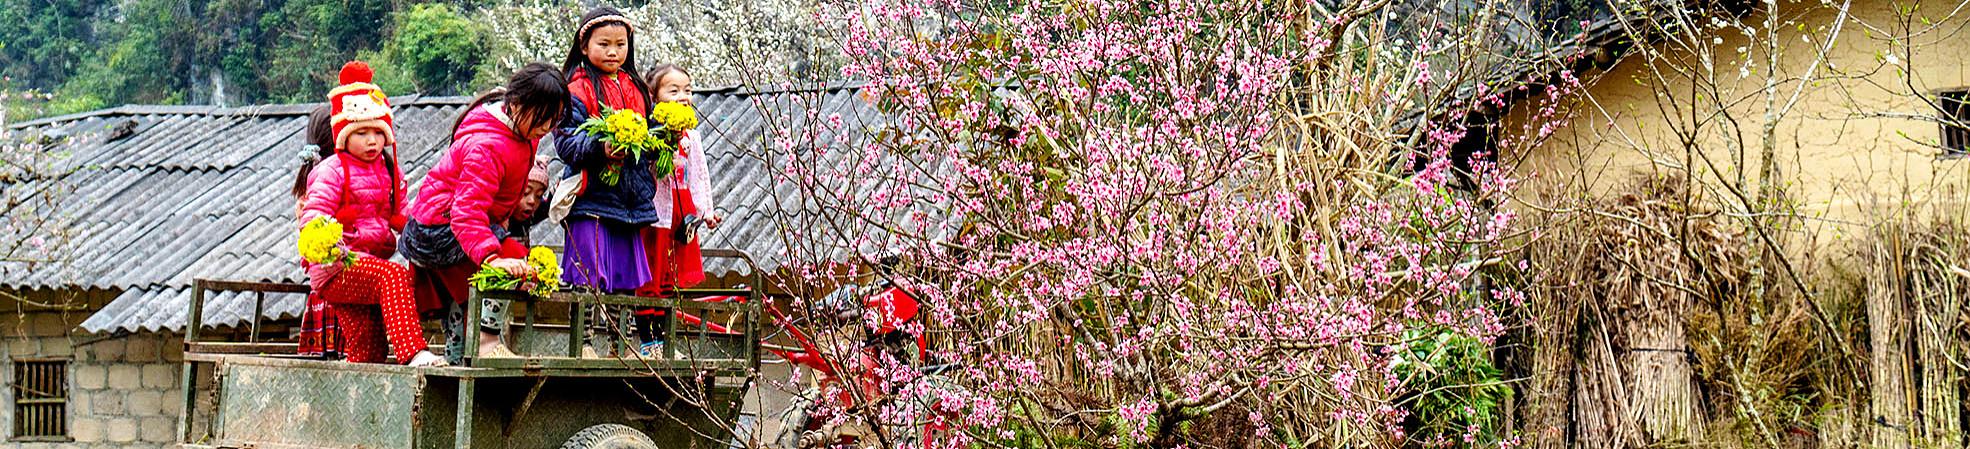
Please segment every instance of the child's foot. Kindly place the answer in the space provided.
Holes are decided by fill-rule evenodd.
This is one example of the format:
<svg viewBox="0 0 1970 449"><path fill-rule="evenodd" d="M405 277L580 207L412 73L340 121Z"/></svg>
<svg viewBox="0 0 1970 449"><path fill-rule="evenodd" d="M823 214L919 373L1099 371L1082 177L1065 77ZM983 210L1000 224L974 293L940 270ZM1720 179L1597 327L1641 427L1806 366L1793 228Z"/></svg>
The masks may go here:
<svg viewBox="0 0 1970 449"><path fill-rule="evenodd" d="M482 358L489 357L497 358L502 357L510 358L518 356L507 348L504 344L503 340L497 335L484 332L481 332L479 338L477 356Z"/></svg>
<svg viewBox="0 0 1970 449"><path fill-rule="evenodd" d="M415 367L440 367L448 365L444 357L427 351L421 351L413 356L407 365Z"/></svg>
<svg viewBox="0 0 1970 449"><path fill-rule="evenodd" d="M514 358L519 356L510 350L502 343L496 341L488 343L482 343L478 350L478 357L483 358Z"/></svg>

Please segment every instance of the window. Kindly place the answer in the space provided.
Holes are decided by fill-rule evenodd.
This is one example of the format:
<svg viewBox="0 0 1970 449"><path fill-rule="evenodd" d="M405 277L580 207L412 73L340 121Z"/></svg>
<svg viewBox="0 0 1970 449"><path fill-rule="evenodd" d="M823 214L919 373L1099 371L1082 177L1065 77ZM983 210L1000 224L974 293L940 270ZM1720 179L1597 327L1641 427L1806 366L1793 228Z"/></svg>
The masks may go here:
<svg viewBox="0 0 1970 449"><path fill-rule="evenodd" d="M1478 116L1474 114L1464 118L1462 138L1451 145L1448 152L1453 178L1446 183L1446 187L1464 191L1474 191L1479 188L1476 170L1478 163L1497 163L1496 147L1497 143L1493 137L1494 130L1499 126L1494 118ZM1432 161L1430 157L1416 157L1411 167L1411 174L1424 170Z"/></svg>
<svg viewBox="0 0 1970 449"><path fill-rule="evenodd" d="M14 439L28 441L66 441L67 369L69 360L57 359L16 359L11 383L14 400Z"/></svg>
<svg viewBox="0 0 1970 449"><path fill-rule="evenodd" d="M1970 90L1942 91L1938 96L1939 120L1941 127L1944 156L1958 156L1970 154Z"/></svg>

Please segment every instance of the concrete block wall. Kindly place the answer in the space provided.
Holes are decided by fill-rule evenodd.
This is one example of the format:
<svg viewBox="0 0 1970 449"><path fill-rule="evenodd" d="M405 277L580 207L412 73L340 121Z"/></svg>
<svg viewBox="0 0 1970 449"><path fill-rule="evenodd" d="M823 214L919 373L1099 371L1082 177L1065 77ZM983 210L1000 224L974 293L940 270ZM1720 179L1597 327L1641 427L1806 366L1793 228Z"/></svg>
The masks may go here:
<svg viewBox="0 0 1970 449"><path fill-rule="evenodd" d="M175 334L146 333L116 336L88 334L75 327L90 315L85 311L30 311L9 307L0 311L0 381L13 382L15 358L69 357L68 371L67 434L71 442L27 442L15 440L13 388L0 388L0 449L37 449L160 448L175 447L175 435L182 404L179 380L182 358L181 337Z"/></svg>

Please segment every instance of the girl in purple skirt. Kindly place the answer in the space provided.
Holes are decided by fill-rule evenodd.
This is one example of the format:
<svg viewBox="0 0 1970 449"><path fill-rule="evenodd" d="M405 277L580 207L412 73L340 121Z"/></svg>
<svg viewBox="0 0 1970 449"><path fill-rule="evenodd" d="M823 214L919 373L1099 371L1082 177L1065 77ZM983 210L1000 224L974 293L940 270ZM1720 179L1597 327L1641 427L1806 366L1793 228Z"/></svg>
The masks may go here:
<svg viewBox="0 0 1970 449"><path fill-rule="evenodd" d="M562 184L575 183L573 202L564 221L567 232L563 262L564 282L606 293L630 294L651 279L640 231L659 219L650 200L656 188L653 175L648 167L654 157L641 157L613 148L578 128L586 120L607 110L632 110L648 116L648 90L634 63L634 25L614 8L599 7L586 14L579 23L563 68L569 77L568 88L573 100L554 136L558 155L568 169Z"/></svg>

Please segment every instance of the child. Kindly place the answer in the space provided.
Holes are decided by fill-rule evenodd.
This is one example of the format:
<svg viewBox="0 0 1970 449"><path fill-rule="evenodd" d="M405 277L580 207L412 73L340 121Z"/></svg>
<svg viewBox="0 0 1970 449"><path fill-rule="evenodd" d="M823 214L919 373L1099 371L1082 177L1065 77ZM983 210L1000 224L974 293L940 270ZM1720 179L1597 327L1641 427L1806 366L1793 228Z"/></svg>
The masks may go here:
<svg viewBox="0 0 1970 449"><path fill-rule="evenodd" d="M530 237L531 229L547 219L547 208L541 207L550 202L550 176L549 168L554 156L542 154L536 157L529 171L526 186L520 199L520 203L514 215L510 220L507 227L511 234L509 239L523 247L529 246L533 243Z"/></svg>
<svg viewBox="0 0 1970 449"><path fill-rule="evenodd" d="M709 178L708 155L704 154L700 139L695 131L688 131L682 138L676 155L675 172L656 180L656 193L652 198L653 207L657 211L658 221L651 226L643 228L641 237L646 249L652 280L637 291L644 296L662 296L674 293L676 289L694 286L705 279L699 245L693 229L698 222L709 228L716 228L721 221L715 212ZM690 74L677 65L666 64L652 69L646 79L656 82L655 103L673 102L688 105L693 104ZM653 325L655 309L637 310L636 329L645 347L654 346L655 341Z"/></svg>
<svg viewBox="0 0 1970 449"><path fill-rule="evenodd" d="M502 241L509 235L505 227L517 214L540 139L550 132L568 105L566 82L560 71L546 64L532 63L519 68L505 86L477 97L455 123L451 145L423 179L418 196L410 207L410 221L399 240L407 260L412 263L417 280L417 297L423 305L446 307L447 358L454 363L462 361L466 330L463 320L471 277L483 264L519 276L533 275L522 254L502 250ZM496 314L484 314L488 319L480 323L479 354L490 356L509 355L495 334L484 332Z"/></svg>
<svg viewBox="0 0 1970 449"><path fill-rule="evenodd" d="M406 186L394 152L385 149L394 146L393 117L385 95L371 83L372 71L364 62L354 61L344 65L339 75L341 85L329 92L330 121L333 131L334 153L308 169L304 204L297 218L304 224L319 217L332 217L345 227L343 244L358 256L356 262L346 265L339 263L308 264L311 285L327 304L342 334L349 362L382 363L385 330L398 363L427 367L442 360L426 350L411 294L410 273L406 267L387 261L396 251L396 232L404 225L401 212Z"/></svg>
<svg viewBox="0 0 1970 449"><path fill-rule="evenodd" d="M531 228L545 220L547 213L541 206L547 202L550 175L547 168L553 157L541 154L534 161L528 173L526 184L515 211L503 227L509 235L502 240L500 254L515 257L525 257L532 245ZM481 304L482 316L481 329L482 335L496 338L504 332L510 310L506 300L486 300ZM510 351L499 345L489 345L480 355L497 357L510 355Z"/></svg>
<svg viewBox="0 0 1970 449"><path fill-rule="evenodd" d="M659 219L649 200L655 191L655 181L648 167L655 159L625 154L578 129L585 120L603 113L606 109L629 110L648 116L647 87L636 71L632 24L613 8L599 6L582 17L562 69L569 74L570 105L555 134L556 151L567 169L563 177L580 184L565 221L567 257L563 259L565 282L607 293L629 293L649 282L650 271L639 230Z"/></svg>
<svg viewBox="0 0 1970 449"><path fill-rule="evenodd" d="M305 131L306 144L300 152L300 167L291 188L291 195L295 200L293 217L302 217L309 186L309 175L316 164L324 159L334 155L333 133L330 121L331 109L325 104L312 109ZM298 341L297 355L315 357L334 358L343 352L337 342L338 330L334 320L329 318L329 306L321 294L309 294L306 299Z"/></svg>

